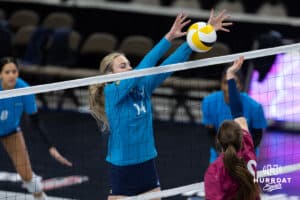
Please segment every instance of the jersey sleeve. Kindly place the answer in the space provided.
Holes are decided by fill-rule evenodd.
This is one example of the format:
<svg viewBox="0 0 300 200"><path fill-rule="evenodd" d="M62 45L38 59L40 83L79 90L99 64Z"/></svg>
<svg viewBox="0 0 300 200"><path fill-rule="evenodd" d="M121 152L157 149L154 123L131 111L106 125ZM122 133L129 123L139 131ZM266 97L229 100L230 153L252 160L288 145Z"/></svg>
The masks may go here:
<svg viewBox="0 0 300 200"><path fill-rule="evenodd" d="M247 157L248 157L249 160L253 160L254 158L256 160L255 156L254 145L252 137L248 131L244 130L243 131L243 143L242 154Z"/></svg>
<svg viewBox="0 0 300 200"><path fill-rule="evenodd" d="M157 63L167 51L171 46L171 44L165 37L161 39L149 53L147 53L147 54L138 65L136 68L137 69L141 69L149 67L153 67L153 66L157 65Z"/></svg>
<svg viewBox="0 0 300 200"><path fill-rule="evenodd" d="M30 114L36 113L37 111L37 107L35 99L35 96L33 95L27 95L23 97L24 109L25 113Z"/></svg>
<svg viewBox="0 0 300 200"><path fill-rule="evenodd" d="M25 113L30 114L36 113L37 111L37 107L35 99L35 95L31 94L33 95L28 95L22 96L23 106L24 104L24 109ZM21 88L28 87L30 86L23 80L19 78L18 80L17 78L17 88Z"/></svg>
<svg viewBox="0 0 300 200"><path fill-rule="evenodd" d="M191 48L190 48L186 42L181 45L181 46L177 48L175 52L173 53L167 58L162 62L161 66L183 62L187 60L192 52ZM147 76L145 80L146 80L147 91L151 94L154 90L162 84L165 79L169 77L172 73L173 72L168 72L170 73L163 73L155 75Z"/></svg>
<svg viewBox="0 0 300 200"><path fill-rule="evenodd" d="M211 111L209 106L210 104L209 98L207 97L203 99L201 109L202 107L202 123L205 125L214 125L213 120L212 111Z"/></svg>
<svg viewBox="0 0 300 200"><path fill-rule="evenodd" d="M138 78L134 78L122 80L118 82L110 84L108 84L105 88L105 93L113 105L119 102L123 99L123 98L127 96L131 90L133 88L140 84L144 77L140 77ZM150 67L155 66L158 61L166 51L170 48L171 44L170 43L167 39L163 38L143 59L134 70L137 70Z"/></svg>
<svg viewBox="0 0 300 200"><path fill-rule="evenodd" d="M223 198L223 194L221 186L221 182L218 170L215 164L215 163L210 165L205 174L204 180L205 194L205 199L208 200L222 200Z"/></svg>

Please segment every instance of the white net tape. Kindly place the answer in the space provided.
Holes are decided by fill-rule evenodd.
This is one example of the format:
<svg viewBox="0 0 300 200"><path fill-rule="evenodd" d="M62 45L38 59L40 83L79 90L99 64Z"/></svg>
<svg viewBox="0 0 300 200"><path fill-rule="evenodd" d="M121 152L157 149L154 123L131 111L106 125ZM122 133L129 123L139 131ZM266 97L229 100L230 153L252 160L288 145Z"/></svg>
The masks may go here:
<svg viewBox="0 0 300 200"><path fill-rule="evenodd" d="M169 65L138 70L134 70L127 72L106 75L96 76L92 77L59 82L41 85L34 86L30 87L10 90L0 91L0 99L31 94L35 94L66 89L74 88L96 84L104 83L109 82L131 78L153 75L162 73L178 71L220 64L225 63L229 63L233 61L240 56L244 56L246 59L250 59L268 56L300 49L300 42L295 44L287 45L271 48L257 50L223 56L181 63Z"/></svg>
<svg viewBox="0 0 300 200"><path fill-rule="evenodd" d="M203 197L205 196L204 187L204 182L200 182L202 183L196 183L189 185L179 187L160 191L156 192L147 193L139 195L126 198L123 200L148 200L160 198L169 197L179 195L181 194L185 196L190 196L194 194L197 194L197 196ZM295 164L284 166L281 169L276 175L278 175L290 173L295 172L300 170L300 163L296 163L298 164ZM262 178L270 176L274 176L274 174L267 173L266 174L264 170L259 170L261 171L257 171L257 176L258 178ZM282 194L275 198L276 199L286 199L281 197L286 195ZM266 194L264 199L268 199L267 195ZM273 199L274 195L273 197L269 199Z"/></svg>

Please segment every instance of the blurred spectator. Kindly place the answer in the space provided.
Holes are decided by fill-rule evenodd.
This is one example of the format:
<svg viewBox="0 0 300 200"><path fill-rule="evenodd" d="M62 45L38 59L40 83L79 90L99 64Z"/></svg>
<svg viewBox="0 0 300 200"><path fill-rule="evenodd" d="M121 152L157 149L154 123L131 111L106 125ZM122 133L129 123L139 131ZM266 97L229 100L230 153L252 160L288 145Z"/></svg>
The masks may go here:
<svg viewBox="0 0 300 200"><path fill-rule="evenodd" d="M278 0L267 0L269 1L265 1L265 3L261 6L257 12L257 14L261 15L274 16L278 16L276 17L282 16L286 16L287 14L287 12L284 6L283 2L282 2Z"/></svg>
<svg viewBox="0 0 300 200"><path fill-rule="evenodd" d="M216 10L220 10L225 9L232 11L230 12L238 13L242 13L244 12L243 5L239 0L224 0L219 2L218 2L215 7Z"/></svg>
<svg viewBox="0 0 300 200"><path fill-rule="evenodd" d="M132 1L130 0L107 0L105 1L116 2L122 2L127 3Z"/></svg>

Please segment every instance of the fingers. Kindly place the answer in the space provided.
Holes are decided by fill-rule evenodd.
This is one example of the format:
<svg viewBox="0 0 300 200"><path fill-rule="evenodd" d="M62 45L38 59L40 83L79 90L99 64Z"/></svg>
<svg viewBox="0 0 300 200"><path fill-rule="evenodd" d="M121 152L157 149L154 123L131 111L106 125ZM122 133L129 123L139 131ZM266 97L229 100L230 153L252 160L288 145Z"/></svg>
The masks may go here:
<svg viewBox="0 0 300 200"><path fill-rule="evenodd" d="M244 58L245 57L241 56L235 60L234 61L231 67L229 67L227 71L228 75L228 79L229 78L238 71L239 71L242 66L244 59Z"/></svg>
<svg viewBox="0 0 300 200"><path fill-rule="evenodd" d="M181 12L177 14L175 21L179 20L181 18L182 12Z"/></svg>
<svg viewBox="0 0 300 200"><path fill-rule="evenodd" d="M50 151L50 155L56 160L62 164L70 167L72 166L72 163L62 156L61 155L57 150L55 147L52 147L48 150Z"/></svg>
<svg viewBox="0 0 300 200"><path fill-rule="evenodd" d="M241 67L243 63L244 59L243 55L242 57L241 55L239 58L235 60L233 65L235 69L235 71L238 71Z"/></svg>
<svg viewBox="0 0 300 200"><path fill-rule="evenodd" d="M187 15L182 12L178 14L175 21L174 22L171 28L167 34L165 36L167 40L171 41L176 38L181 37L187 34L187 33L182 31L183 27L184 27L192 21L190 19L186 19L189 17Z"/></svg>
<svg viewBox="0 0 300 200"><path fill-rule="evenodd" d="M229 19L231 16L232 15L226 15L226 16L222 18L222 22Z"/></svg>
<svg viewBox="0 0 300 200"><path fill-rule="evenodd" d="M211 9L210 15L209 19L212 19L214 16L214 9Z"/></svg>
<svg viewBox="0 0 300 200"><path fill-rule="evenodd" d="M182 12L181 12L177 15L176 20L177 21L179 21L185 18L187 15L186 15Z"/></svg>
<svg viewBox="0 0 300 200"><path fill-rule="evenodd" d="M221 26L219 30L226 32L230 32L231 31L227 28L224 27L230 26L234 23L230 22L224 22L226 23L221 23Z"/></svg>
<svg viewBox="0 0 300 200"><path fill-rule="evenodd" d="M214 16L214 11L212 10L210 14L210 17L208 23L214 26L216 30L220 30L226 32L231 32L225 27L230 26L233 24L231 22L227 22L223 23L223 21L228 19L229 17L230 19L230 15L226 13L228 12L226 11L228 10L224 9L216 16Z"/></svg>
<svg viewBox="0 0 300 200"><path fill-rule="evenodd" d="M183 27L184 27L192 21L190 20L188 20L186 21L181 24L182 26Z"/></svg>
<svg viewBox="0 0 300 200"><path fill-rule="evenodd" d="M224 14L221 18L220 16L220 20L223 21L228 19L232 16L231 15L227 14L226 15Z"/></svg>
<svg viewBox="0 0 300 200"><path fill-rule="evenodd" d="M173 25L180 24L182 20L183 14L182 12L178 14L173 24Z"/></svg>
<svg viewBox="0 0 300 200"><path fill-rule="evenodd" d="M225 20L229 19L231 16L232 15L227 14L227 12L225 9L220 12L222 13L220 13L215 17L215 21L222 22Z"/></svg>
<svg viewBox="0 0 300 200"><path fill-rule="evenodd" d="M244 61L244 56L240 56L239 59L239 64L242 65Z"/></svg>
<svg viewBox="0 0 300 200"><path fill-rule="evenodd" d="M65 158L60 155L57 155L55 158L56 160L62 164L67 166L72 167L72 163Z"/></svg>
<svg viewBox="0 0 300 200"><path fill-rule="evenodd" d="M176 20L175 27L176 29L180 30L192 21L189 19L187 21L187 18L188 16L182 12L183 13L178 14L178 19Z"/></svg>
<svg viewBox="0 0 300 200"><path fill-rule="evenodd" d="M230 26L234 23L230 22L224 22L226 23L222 23L223 28L225 26Z"/></svg>
<svg viewBox="0 0 300 200"><path fill-rule="evenodd" d="M181 12L179 23L180 21L180 24L186 23L185 22L188 16L186 14L182 13Z"/></svg>
<svg viewBox="0 0 300 200"><path fill-rule="evenodd" d="M179 25L179 28L183 27L190 22L190 20L186 21L187 19L187 15L182 12L178 14L174 23L173 26L178 27Z"/></svg>
<svg viewBox="0 0 300 200"><path fill-rule="evenodd" d="M230 15L226 14L227 10L225 9L224 9L215 17L219 20L219 19L223 19L225 16L225 18Z"/></svg>
<svg viewBox="0 0 300 200"><path fill-rule="evenodd" d="M230 30L222 27L223 28L218 29L225 32L230 32Z"/></svg>
<svg viewBox="0 0 300 200"><path fill-rule="evenodd" d="M64 157L61 161L61 163L67 166L72 167L72 163L66 159Z"/></svg>
<svg viewBox="0 0 300 200"><path fill-rule="evenodd" d="M187 17L187 15L183 13L182 12L181 18L181 22L183 22Z"/></svg>

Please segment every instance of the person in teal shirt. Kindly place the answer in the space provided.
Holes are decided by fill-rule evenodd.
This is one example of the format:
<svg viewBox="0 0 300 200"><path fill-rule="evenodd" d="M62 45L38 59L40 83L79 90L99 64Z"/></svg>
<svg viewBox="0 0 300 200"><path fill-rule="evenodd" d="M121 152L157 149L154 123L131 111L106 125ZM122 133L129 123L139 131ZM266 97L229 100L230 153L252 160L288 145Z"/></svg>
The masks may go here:
<svg viewBox="0 0 300 200"><path fill-rule="evenodd" d="M221 91L217 91L205 97L202 102L202 107L201 105L203 115L202 122L206 127L209 134L211 146L210 149L210 156L209 163L214 162L218 156L218 154L214 144L217 131L221 124L226 120L232 120L231 112L228 103L229 102L228 95L228 88L226 80L225 72L222 77L221 87ZM258 148L262 138L264 129L267 127L267 121L265 117L262 105L253 99L245 92L241 92L240 96L243 107L243 114L247 120L248 126L254 142L254 146L256 151L256 157L259 153L259 148ZM237 85L240 90L242 89L241 74L235 74L235 78Z"/></svg>
<svg viewBox="0 0 300 200"><path fill-rule="evenodd" d="M46 133L47 132L43 127L39 119L34 95L26 95L24 96L14 97L10 98L0 99L0 141L11 159L16 170L22 179L24 187L31 193L33 194L35 200L45 200L46 196L43 191L40 178L36 177L33 173L29 157L21 128L20 127L20 120L24 112L29 116L32 127L41 135L48 147L50 155L63 165L72 166L72 163L70 162L62 156L60 154L50 140ZM29 87L27 83L19 77L18 63L13 57L5 57L0 59L0 91L20 88Z"/></svg>
<svg viewBox="0 0 300 200"><path fill-rule="evenodd" d="M108 199L116 199L125 196L132 196L147 192L160 190L160 186L154 159L157 155L153 134L151 96L154 90L167 78L172 74L170 73L163 73L161 74L129 79L103 84L90 86L90 110L94 117L109 129L108 150L106 159L110 164L110 179L112 190ZM181 13L176 18L170 30L154 47L142 60L134 70L149 68L157 65L158 62L171 46L171 40L187 35L182 30L190 21L187 16ZM112 53L103 58L100 65L100 70L101 74L121 73L133 70L128 60L124 54L120 53ZM192 52L191 49L185 41L180 47L161 63L161 65L171 64L186 61ZM213 10L208 23L217 30L228 31L225 27L232 23L221 23L230 16L223 10L218 16L214 16Z"/></svg>

